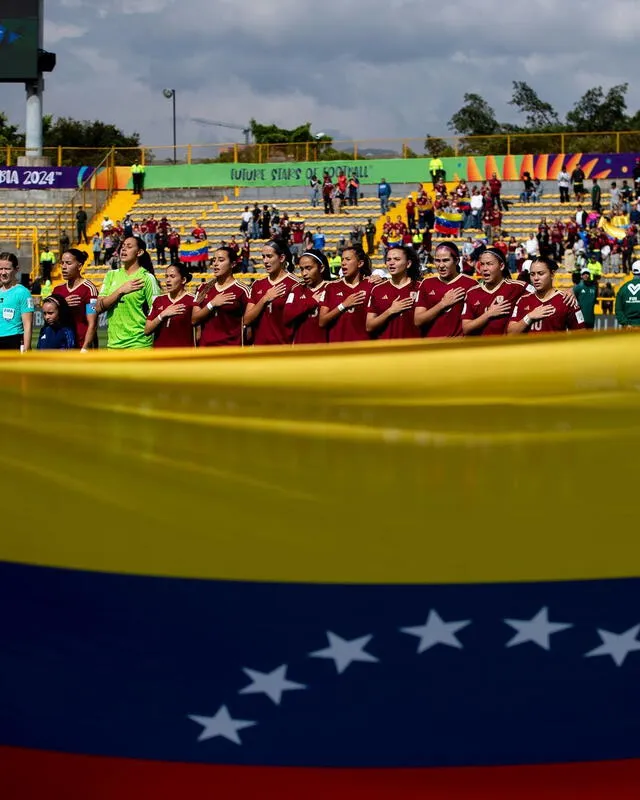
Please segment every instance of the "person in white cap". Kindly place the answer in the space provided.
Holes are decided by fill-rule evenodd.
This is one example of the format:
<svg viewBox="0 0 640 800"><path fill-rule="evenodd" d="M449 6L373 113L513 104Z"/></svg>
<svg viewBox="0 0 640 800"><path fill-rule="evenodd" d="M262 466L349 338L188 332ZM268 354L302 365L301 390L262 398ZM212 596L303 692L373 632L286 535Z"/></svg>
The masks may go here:
<svg viewBox="0 0 640 800"><path fill-rule="evenodd" d="M616 299L615 311L617 320L620 325L626 328L640 328L640 260L636 260L631 266L632 278L620 287Z"/></svg>

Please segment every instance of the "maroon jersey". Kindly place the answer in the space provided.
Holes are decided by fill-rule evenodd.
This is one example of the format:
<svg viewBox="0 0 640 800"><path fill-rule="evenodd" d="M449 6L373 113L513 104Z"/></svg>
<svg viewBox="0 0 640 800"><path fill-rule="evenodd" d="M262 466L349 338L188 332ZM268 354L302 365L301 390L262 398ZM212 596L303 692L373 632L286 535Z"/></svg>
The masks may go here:
<svg viewBox="0 0 640 800"><path fill-rule="evenodd" d="M283 284L287 291L281 296L266 305L260 315L254 323L254 344L263 345L292 344L293 330L285 325L283 318L284 308L288 294L299 284L295 278L288 274L280 281L273 283L268 277L257 281L251 286L250 297L250 302L256 304L269 289L276 285Z"/></svg>
<svg viewBox="0 0 640 800"><path fill-rule="evenodd" d="M497 299L510 302L511 306L510 311L501 316L490 319L482 330L478 331L475 335L480 335L484 336L505 334L515 304L527 290L527 285L520 281L503 280L495 289L489 290L483 285L479 285L468 290L462 313L462 320L473 320L483 315L492 303Z"/></svg>
<svg viewBox="0 0 640 800"><path fill-rule="evenodd" d="M357 341L364 341L369 339L366 329L366 318L368 302L373 285L367 280L360 281L357 285L351 286L342 279L327 284L324 297L321 301L321 306L331 310L335 308L352 294L362 291L366 293L363 304L348 309L335 319L328 330L328 339L330 343Z"/></svg>
<svg viewBox="0 0 640 800"><path fill-rule="evenodd" d="M324 343L328 341L327 329L319 328L319 314L320 306L314 295L318 294L319 298L323 296L323 291L326 284L323 282L313 290L307 286L301 285L295 286L286 299L283 315L284 323L293 330L293 344L313 344Z"/></svg>
<svg viewBox="0 0 640 800"><path fill-rule="evenodd" d="M399 288L395 286L391 280L386 280L374 286L371 291L368 306L368 312L378 315L385 313L396 299L411 299L415 303L418 293L419 282L411 280L404 286ZM414 323L414 305L400 313L389 317L384 326L371 335L378 339L407 339L419 337L419 332Z"/></svg>
<svg viewBox="0 0 640 800"><path fill-rule="evenodd" d="M451 281L447 283L443 281L437 276L427 278L420 284L416 306L429 309L438 304L449 290L460 288L467 290L478 286L477 281L465 274L459 274ZM422 327L421 336L432 338L438 337L443 338L457 337L462 335L462 313L464 302L464 298L459 302L438 314L433 321Z"/></svg>
<svg viewBox="0 0 640 800"><path fill-rule="evenodd" d="M154 333L154 348L189 347L194 347L194 332L191 320L194 303L193 295L186 294L175 302L167 295L158 296L154 301L148 317L152 321L167 308L175 303L184 305L185 309L181 314L164 319Z"/></svg>
<svg viewBox="0 0 640 800"><path fill-rule="evenodd" d="M569 330L585 329L584 318L580 310L568 307L563 296L560 292L556 292L551 298L543 301L538 298L536 294L527 294L518 301L513 311L512 321L520 321L532 310L540 306L549 305L554 308L554 314L539 320L534 320L525 332L536 334L541 333L563 332Z"/></svg>
<svg viewBox="0 0 640 800"><path fill-rule="evenodd" d="M234 294L234 299L231 303L215 308L211 315L202 323L199 347L226 346L242 346L243 316L249 301L249 290L243 285L235 281L225 288L219 288L216 282L203 298L199 297L198 305L203 308L220 293Z"/></svg>
<svg viewBox="0 0 640 800"><path fill-rule="evenodd" d="M96 306L98 295L98 291L94 284L88 280L84 280L80 285L76 287L71 291L67 283L56 286L53 290L53 294L63 297L67 300L71 295L80 297L81 303L78 305L70 307L70 311L73 318L75 329L75 336L76 348L79 349L84 346L84 342L88 328L88 316L96 313Z"/></svg>

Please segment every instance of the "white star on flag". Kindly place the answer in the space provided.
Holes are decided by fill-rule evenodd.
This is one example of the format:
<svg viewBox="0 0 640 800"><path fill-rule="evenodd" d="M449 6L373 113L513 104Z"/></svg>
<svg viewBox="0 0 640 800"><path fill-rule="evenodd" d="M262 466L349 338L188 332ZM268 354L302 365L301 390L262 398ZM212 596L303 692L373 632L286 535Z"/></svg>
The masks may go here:
<svg viewBox="0 0 640 800"><path fill-rule="evenodd" d="M369 635L352 640L348 640L344 639L328 630L327 635L329 643L329 647L309 654L311 657L333 659L338 673L343 673L352 662L379 662L378 658L367 652L364 649L373 637Z"/></svg>
<svg viewBox="0 0 640 800"><path fill-rule="evenodd" d="M236 744L241 745L241 741L237 731L256 725L256 721L239 720L231 718L227 708L224 704L213 717L193 715L188 715L188 718L204 727L198 738L199 742L220 736Z"/></svg>
<svg viewBox="0 0 640 800"><path fill-rule="evenodd" d="M640 651L640 643L637 639L640 629L640 624L621 634L617 634L604 630L598 629L598 634L602 640L603 644L584 655L588 657L610 655L613 659L617 666L621 666L624 662L628 654L635 651Z"/></svg>
<svg viewBox="0 0 640 800"><path fill-rule="evenodd" d="M239 691L240 694L254 694L263 693L267 695L276 705L280 704L283 692L287 691L307 689L306 685L291 681L286 678L287 665L282 665L269 673L264 673L247 668L242 669L245 673L253 682Z"/></svg>
<svg viewBox="0 0 640 800"><path fill-rule="evenodd" d="M554 623L549 621L548 614L548 607L544 607L530 620L504 619L505 623L517 631L515 635L506 643L505 647L511 647L530 642L534 643L546 650L550 650L550 635L570 628L574 625L567 623Z"/></svg>
<svg viewBox="0 0 640 800"><path fill-rule="evenodd" d="M472 623L471 620L444 622L436 610L431 609L425 625L420 626L399 628L401 632L414 636L420 639L417 651L418 654L422 653L438 644L446 645L457 648L464 647L455 634L460 630Z"/></svg>

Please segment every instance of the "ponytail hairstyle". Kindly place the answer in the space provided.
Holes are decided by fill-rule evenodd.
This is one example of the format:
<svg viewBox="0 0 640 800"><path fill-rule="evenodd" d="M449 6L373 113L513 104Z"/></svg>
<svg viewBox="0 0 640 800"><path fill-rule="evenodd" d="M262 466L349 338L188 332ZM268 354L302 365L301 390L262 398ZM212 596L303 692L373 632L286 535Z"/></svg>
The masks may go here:
<svg viewBox="0 0 640 800"><path fill-rule="evenodd" d="M185 286L191 282L193 276L187 265L181 262L172 265L179 271L181 278L185 280Z"/></svg>
<svg viewBox="0 0 640 800"><path fill-rule="evenodd" d="M268 247L272 249L280 256L284 256L284 266L287 271L292 272L294 271L293 257L287 244L282 239L278 238L276 239L272 239L265 244L264 247Z"/></svg>
<svg viewBox="0 0 640 800"><path fill-rule="evenodd" d="M142 251L137 260L140 267L144 269L152 275L155 276L155 272L151 257L147 250L146 242L140 236L131 236L125 238L134 238L137 244L139 251Z"/></svg>
<svg viewBox="0 0 640 800"><path fill-rule="evenodd" d="M12 265L12 267L16 270L18 269L19 263L17 256L13 253L9 252L0 252L0 260L5 261L9 261Z"/></svg>
<svg viewBox="0 0 640 800"><path fill-rule="evenodd" d="M70 248L65 250L63 254L69 253L79 263L81 267L85 264L88 258L88 253L87 253L76 248Z"/></svg>
<svg viewBox="0 0 640 800"><path fill-rule="evenodd" d="M351 244L346 246L342 252L350 251L354 252L356 258L362 265L359 270L362 278L371 276L372 272L371 262L370 258L361 245L355 244Z"/></svg>
<svg viewBox="0 0 640 800"><path fill-rule="evenodd" d="M409 262L407 273L411 280L415 281L419 281L421 276L421 270L419 258L417 253L413 247L405 245L393 244L388 249L387 254L393 250L398 250L402 251Z"/></svg>
<svg viewBox="0 0 640 800"><path fill-rule="evenodd" d="M502 266L502 277L506 279L511 278L511 274L506 262L505 254L498 248L494 247L489 247L484 249L480 255L487 253L494 255Z"/></svg>
<svg viewBox="0 0 640 800"><path fill-rule="evenodd" d="M329 262L327 257L323 252L316 249L305 250L300 256L300 259L305 256L315 260L321 265L321 279L324 281L329 281L332 277Z"/></svg>

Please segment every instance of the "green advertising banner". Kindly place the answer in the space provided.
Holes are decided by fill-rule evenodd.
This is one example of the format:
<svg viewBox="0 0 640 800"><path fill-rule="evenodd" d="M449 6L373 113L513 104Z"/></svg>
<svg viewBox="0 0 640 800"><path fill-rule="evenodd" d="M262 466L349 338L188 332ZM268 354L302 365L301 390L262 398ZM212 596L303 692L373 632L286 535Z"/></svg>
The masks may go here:
<svg viewBox="0 0 640 800"><path fill-rule="evenodd" d="M274 163L263 164L223 163L158 166L147 166L145 185L147 189L235 187L307 186L314 175L321 179L326 171L334 181L342 170L348 178L355 174L363 185L378 184L383 178L391 184L415 184L430 181L429 158L397 158L375 160ZM448 157L442 159L447 181L464 180L474 184L491 178L494 173L503 181L519 181L525 171L542 180L555 180L564 166L570 173L579 163L589 179L632 178L633 169L639 154L562 154Z"/></svg>
<svg viewBox="0 0 640 800"><path fill-rule="evenodd" d="M334 180L342 169L347 176L356 175L362 184L377 184L384 178L390 183L417 183L429 179L427 159L402 159L365 160L361 161L297 162L289 164L262 164L222 163L189 165L152 166L146 167L145 189L174 188L233 187L308 186L311 177L315 175L321 179L326 171ZM460 163L461 175L466 174L466 158L446 160Z"/></svg>

